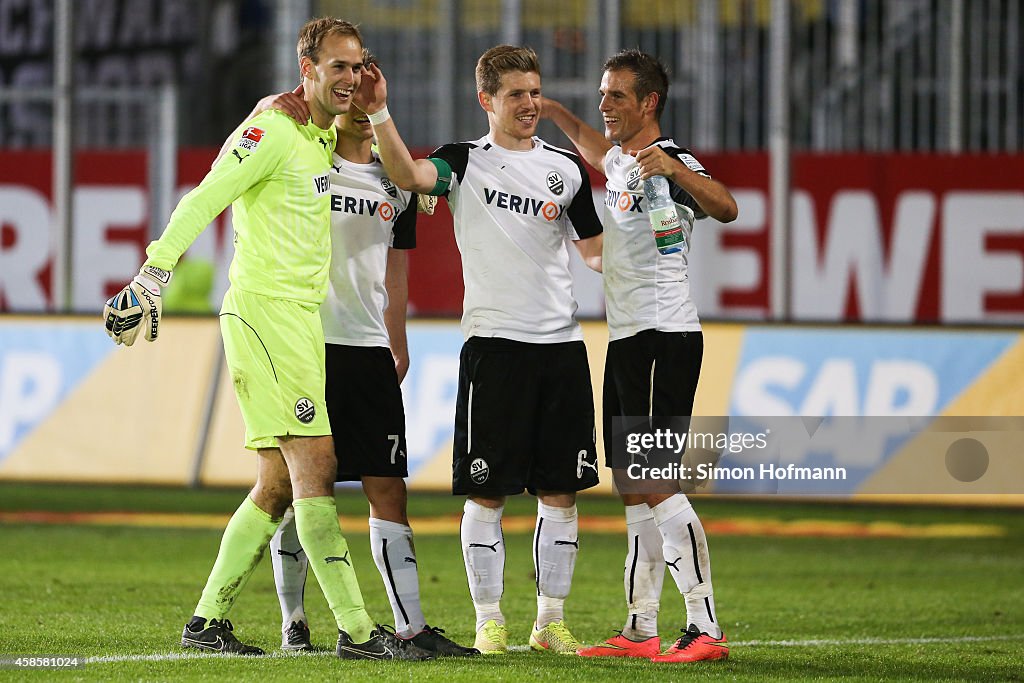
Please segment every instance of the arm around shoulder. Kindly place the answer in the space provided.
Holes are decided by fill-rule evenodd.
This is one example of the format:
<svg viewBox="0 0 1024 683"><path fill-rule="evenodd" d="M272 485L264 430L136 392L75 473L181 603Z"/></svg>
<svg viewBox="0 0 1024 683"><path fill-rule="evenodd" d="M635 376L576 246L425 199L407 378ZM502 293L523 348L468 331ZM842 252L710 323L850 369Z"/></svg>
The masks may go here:
<svg viewBox="0 0 1024 683"><path fill-rule="evenodd" d="M585 161L596 169L603 170L603 159L612 145L607 141L601 133L584 122L559 102L545 97L542 102L541 111L542 117L551 119L571 141Z"/></svg>

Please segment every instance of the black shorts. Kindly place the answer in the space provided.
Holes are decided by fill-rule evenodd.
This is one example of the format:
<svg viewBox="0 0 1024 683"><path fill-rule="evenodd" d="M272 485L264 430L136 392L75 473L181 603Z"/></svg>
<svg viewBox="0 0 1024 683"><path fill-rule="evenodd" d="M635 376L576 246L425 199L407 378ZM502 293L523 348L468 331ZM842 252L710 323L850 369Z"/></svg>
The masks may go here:
<svg viewBox="0 0 1024 683"><path fill-rule="evenodd" d="M542 344L472 337L461 348L453 466L453 494L503 496L529 491L575 492L598 484L593 394L584 342Z"/></svg>
<svg viewBox="0 0 1024 683"><path fill-rule="evenodd" d="M664 332L653 330L645 330L627 338L610 342L607 349L603 393L603 438L607 466L612 467L612 454L613 416L687 417L692 415L694 399L700 372L703 350L703 337L701 332Z"/></svg>
<svg viewBox="0 0 1024 683"><path fill-rule="evenodd" d="M326 404L332 430L338 465L337 481L359 481L362 476L403 477L408 475L404 406L392 355L387 347L361 347L326 344Z"/></svg>

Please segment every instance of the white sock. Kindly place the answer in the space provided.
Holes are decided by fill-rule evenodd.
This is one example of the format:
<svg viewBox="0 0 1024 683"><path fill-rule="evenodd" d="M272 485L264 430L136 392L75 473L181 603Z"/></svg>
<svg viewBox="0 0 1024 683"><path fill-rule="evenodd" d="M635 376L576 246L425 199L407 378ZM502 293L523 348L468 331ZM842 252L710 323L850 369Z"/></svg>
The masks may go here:
<svg viewBox="0 0 1024 683"><path fill-rule="evenodd" d="M564 600L569 595L575 563L578 552L578 524L577 509L575 505L567 508L552 507L538 501L538 511L534 539L534 561L537 580L538 610L536 626L542 628L551 622L564 619Z"/></svg>
<svg viewBox="0 0 1024 683"><path fill-rule="evenodd" d="M687 623L697 625L701 630L716 638L721 636L715 613L709 553L704 529L686 496L680 493L673 496L654 507L653 512L664 541L663 549L665 561L674 580L686 603Z"/></svg>
<svg viewBox="0 0 1024 683"><path fill-rule="evenodd" d="M503 590L503 577L505 557L505 548L501 526L502 507L488 508L466 499L461 527L461 540L469 587L476 612L476 630L480 629L486 622L493 619L500 624L506 623L499 607Z"/></svg>
<svg viewBox="0 0 1024 683"><path fill-rule="evenodd" d="M426 627L420 601L418 581L418 573L411 528L406 525L370 517L369 522L372 555L384 582L394 615L396 633L403 638L408 638L422 631Z"/></svg>
<svg viewBox="0 0 1024 683"><path fill-rule="evenodd" d="M270 542L272 564L278 596L282 613L282 630L286 630L293 620L308 623L304 612L303 599L308 563L306 555L299 542L294 519L294 511L290 506L285 513L279 527Z"/></svg>
<svg viewBox="0 0 1024 683"><path fill-rule="evenodd" d="M628 547L624 572L624 584L629 613L622 633L626 638L636 641L645 640L658 635L657 624L661 593L665 571L662 536L655 521L654 513L646 503L625 507Z"/></svg>

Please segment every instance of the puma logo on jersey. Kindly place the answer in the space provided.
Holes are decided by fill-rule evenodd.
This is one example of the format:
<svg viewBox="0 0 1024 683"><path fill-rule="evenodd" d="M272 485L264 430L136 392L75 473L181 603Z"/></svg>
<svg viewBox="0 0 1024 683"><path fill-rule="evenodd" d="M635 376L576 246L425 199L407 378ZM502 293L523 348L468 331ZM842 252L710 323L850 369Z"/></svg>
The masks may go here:
<svg viewBox="0 0 1024 683"><path fill-rule="evenodd" d="M616 191L612 190L606 190L605 205L610 208L615 208L624 213L634 212L643 214L644 212L640 205L643 195Z"/></svg>
<svg viewBox="0 0 1024 683"><path fill-rule="evenodd" d="M485 203L520 214L541 217L549 221L558 220L564 211L563 207L551 201L545 201L490 189L484 187Z"/></svg>
<svg viewBox="0 0 1024 683"><path fill-rule="evenodd" d="M361 215L377 216L382 220L388 223L396 219L397 212L393 204L385 201L377 201L361 198L334 194L331 198L331 210L337 212Z"/></svg>
<svg viewBox="0 0 1024 683"><path fill-rule="evenodd" d="M237 149L232 149L232 153L237 159L240 164L243 160L249 156L248 154L243 157L239 152Z"/></svg>

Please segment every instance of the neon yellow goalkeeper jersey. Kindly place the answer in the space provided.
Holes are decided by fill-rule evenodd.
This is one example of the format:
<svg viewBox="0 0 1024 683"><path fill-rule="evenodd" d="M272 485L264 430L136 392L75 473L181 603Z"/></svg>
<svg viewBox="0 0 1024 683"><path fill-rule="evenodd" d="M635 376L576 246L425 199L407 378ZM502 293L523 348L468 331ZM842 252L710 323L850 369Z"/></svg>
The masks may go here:
<svg viewBox="0 0 1024 683"><path fill-rule="evenodd" d="M162 236L148 246L146 263L170 271L199 234L229 204L233 205L234 255L228 274L233 287L257 294L319 305L326 297L330 262L330 191L329 174L336 137L334 128L325 131L309 121L303 127L281 112L270 109L243 123L233 134L231 150L220 159L202 182L179 202Z"/></svg>

